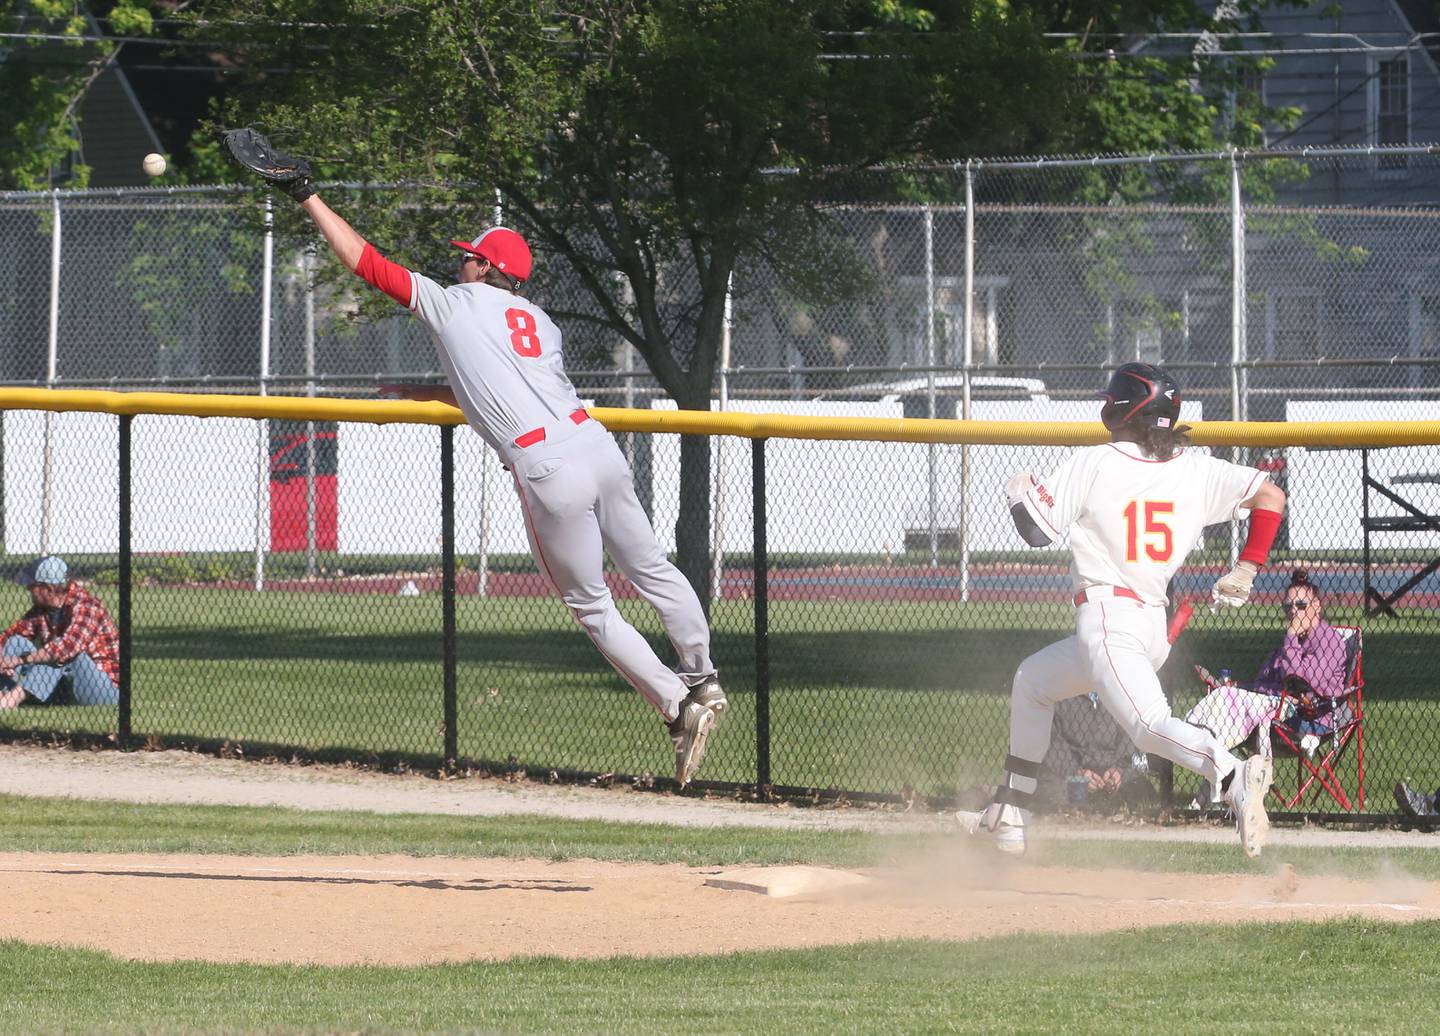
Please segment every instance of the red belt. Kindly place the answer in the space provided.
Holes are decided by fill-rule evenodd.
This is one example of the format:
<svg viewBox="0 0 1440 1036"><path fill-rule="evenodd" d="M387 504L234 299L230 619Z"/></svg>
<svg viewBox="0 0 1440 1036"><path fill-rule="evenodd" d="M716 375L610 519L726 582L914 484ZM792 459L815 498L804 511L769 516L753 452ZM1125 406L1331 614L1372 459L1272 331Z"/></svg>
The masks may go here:
<svg viewBox="0 0 1440 1036"><path fill-rule="evenodd" d="M546 429L542 426L531 430L516 437L513 441L518 448L526 448L546 440ZM575 424L581 424L590 419L588 412L583 408L575 410L569 414L569 419Z"/></svg>
<svg viewBox="0 0 1440 1036"><path fill-rule="evenodd" d="M1093 599L1103 599L1107 596L1131 599L1138 601L1142 600L1138 594L1124 587L1110 587L1110 594L1102 595L1098 593L1092 598L1090 595L1092 590L1098 590L1102 588L1095 587L1083 590L1074 596L1073 603L1077 607Z"/></svg>

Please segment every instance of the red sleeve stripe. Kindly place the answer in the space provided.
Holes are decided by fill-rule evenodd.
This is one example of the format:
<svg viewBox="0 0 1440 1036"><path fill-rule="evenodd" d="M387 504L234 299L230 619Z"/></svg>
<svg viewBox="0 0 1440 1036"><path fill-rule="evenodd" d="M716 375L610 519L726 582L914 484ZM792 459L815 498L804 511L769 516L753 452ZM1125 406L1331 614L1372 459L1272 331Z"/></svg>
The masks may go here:
<svg viewBox="0 0 1440 1036"><path fill-rule="evenodd" d="M409 308L412 300L412 284L410 271L381 255L371 244L367 242L354 272L369 284L383 292L400 304Z"/></svg>

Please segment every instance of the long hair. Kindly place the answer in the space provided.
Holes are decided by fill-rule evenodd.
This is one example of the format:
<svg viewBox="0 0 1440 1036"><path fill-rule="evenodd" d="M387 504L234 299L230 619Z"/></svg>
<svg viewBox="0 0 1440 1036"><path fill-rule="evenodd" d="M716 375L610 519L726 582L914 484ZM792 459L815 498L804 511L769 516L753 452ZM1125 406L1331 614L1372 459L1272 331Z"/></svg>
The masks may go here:
<svg viewBox="0 0 1440 1036"><path fill-rule="evenodd" d="M1180 451L1190 445L1190 426L1178 425L1172 428L1164 428L1142 425L1137 425L1125 430L1133 432L1133 440L1147 456L1160 461L1168 461Z"/></svg>
<svg viewBox="0 0 1440 1036"><path fill-rule="evenodd" d="M520 286L520 281L513 277L504 273L492 264L481 279L483 283L518 294Z"/></svg>

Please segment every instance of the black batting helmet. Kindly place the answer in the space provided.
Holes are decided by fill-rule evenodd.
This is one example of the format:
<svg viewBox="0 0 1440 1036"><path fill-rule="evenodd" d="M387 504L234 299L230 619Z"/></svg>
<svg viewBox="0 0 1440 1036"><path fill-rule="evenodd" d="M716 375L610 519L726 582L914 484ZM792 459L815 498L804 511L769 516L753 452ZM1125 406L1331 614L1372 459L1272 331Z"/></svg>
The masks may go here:
<svg viewBox="0 0 1440 1036"><path fill-rule="evenodd" d="M1107 400L1101 411L1102 423L1112 431L1133 423L1149 427L1174 428L1181 405L1180 387L1169 374L1157 366L1141 363L1128 363L1117 369L1111 377L1105 390L1099 397Z"/></svg>

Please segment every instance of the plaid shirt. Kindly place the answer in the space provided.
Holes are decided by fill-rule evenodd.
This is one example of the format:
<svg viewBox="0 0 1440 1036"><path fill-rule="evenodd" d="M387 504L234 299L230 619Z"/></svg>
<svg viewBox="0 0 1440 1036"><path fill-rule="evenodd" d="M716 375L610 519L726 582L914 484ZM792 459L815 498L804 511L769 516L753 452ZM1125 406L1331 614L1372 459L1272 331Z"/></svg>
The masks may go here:
<svg viewBox="0 0 1440 1036"><path fill-rule="evenodd" d="M101 601L78 584L71 582L64 603L58 609L32 608L0 635L0 644L14 635L24 636L38 647L31 660L37 663L66 664L81 654L87 654L117 685L119 674L119 640L116 625Z"/></svg>

